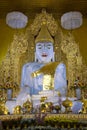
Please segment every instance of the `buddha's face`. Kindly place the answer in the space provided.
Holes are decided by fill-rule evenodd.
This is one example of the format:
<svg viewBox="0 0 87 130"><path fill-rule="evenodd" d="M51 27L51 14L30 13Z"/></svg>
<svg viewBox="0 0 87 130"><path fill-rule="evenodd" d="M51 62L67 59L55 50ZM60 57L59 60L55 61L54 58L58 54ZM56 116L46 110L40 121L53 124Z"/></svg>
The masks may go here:
<svg viewBox="0 0 87 130"><path fill-rule="evenodd" d="M44 43L46 42L42 43L37 43L36 46L36 56L39 62L45 62L43 63L50 62L53 60L54 53L53 50L53 44L49 42Z"/></svg>

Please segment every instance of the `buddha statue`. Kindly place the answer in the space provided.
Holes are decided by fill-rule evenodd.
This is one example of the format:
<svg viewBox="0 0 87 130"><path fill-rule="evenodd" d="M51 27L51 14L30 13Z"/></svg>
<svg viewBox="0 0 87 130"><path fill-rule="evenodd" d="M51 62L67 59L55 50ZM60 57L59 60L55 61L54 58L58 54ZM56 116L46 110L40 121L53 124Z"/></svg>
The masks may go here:
<svg viewBox="0 0 87 130"><path fill-rule="evenodd" d="M28 63L24 65L22 69L21 86L21 90L22 94L24 90L25 93L25 91L31 95L37 94L41 91L46 91L52 90L59 91L61 94L61 96L66 96L67 87L66 78L66 68L64 63L55 62L55 54L53 46L54 42L54 41L47 28L46 24L42 24L41 29L39 32L39 33L35 40L36 47L35 54L35 61L33 62Z"/></svg>

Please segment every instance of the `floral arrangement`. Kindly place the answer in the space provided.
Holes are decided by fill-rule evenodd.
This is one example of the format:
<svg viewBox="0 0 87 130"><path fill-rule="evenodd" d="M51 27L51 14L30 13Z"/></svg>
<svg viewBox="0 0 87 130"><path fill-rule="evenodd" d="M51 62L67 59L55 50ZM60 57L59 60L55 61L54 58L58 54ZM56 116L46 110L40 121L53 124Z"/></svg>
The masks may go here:
<svg viewBox="0 0 87 130"><path fill-rule="evenodd" d="M48 115L45 113L43 114L41 113L37 114L35 114L35 117L34 117L36 121L37 126L42 125L44 125L45 121L45 117Z"/></svg>

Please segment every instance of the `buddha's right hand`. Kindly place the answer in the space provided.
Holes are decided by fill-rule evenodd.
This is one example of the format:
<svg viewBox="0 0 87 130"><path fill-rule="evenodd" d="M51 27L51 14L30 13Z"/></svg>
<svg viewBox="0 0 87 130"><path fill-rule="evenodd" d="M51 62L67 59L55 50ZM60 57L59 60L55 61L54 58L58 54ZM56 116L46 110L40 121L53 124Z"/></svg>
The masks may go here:
<svg viewBox="0 0 87 130"><path fill-rule="evenodd" d="M31 75L33 78L40 75L41 74L40 71L36 71L31 74Z"/></svg>
<svg viewBox="0 0 87 130"><path fill-rule="evenodd" d="M36 73L34 71L31 75L33 78L36 77Z"/></svg>

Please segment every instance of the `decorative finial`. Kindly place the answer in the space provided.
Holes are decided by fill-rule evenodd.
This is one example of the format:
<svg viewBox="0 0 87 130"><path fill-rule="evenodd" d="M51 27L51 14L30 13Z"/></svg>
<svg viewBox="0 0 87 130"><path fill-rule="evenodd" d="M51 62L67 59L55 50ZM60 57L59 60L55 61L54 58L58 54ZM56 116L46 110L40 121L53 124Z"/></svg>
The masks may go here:
<svg viewBox="0 0 87 130"><path fill-rule="evenodd" d="M46 25L45 20L42 24L41 29L38 35L35 40L35 43L42 42L49 42L54 43L54 41L49 32Z"/></svg>
<svg viewBox="0 0 87 130"><path fill-rule="evenodd" d="M46 14L46 9L44 7L42 10L42 13Z"/></svg>

